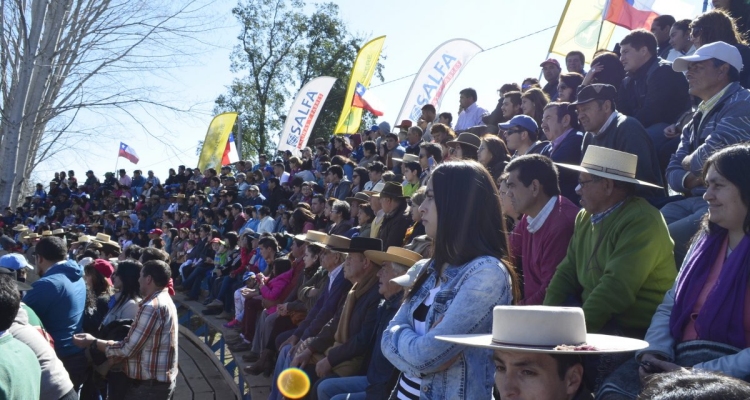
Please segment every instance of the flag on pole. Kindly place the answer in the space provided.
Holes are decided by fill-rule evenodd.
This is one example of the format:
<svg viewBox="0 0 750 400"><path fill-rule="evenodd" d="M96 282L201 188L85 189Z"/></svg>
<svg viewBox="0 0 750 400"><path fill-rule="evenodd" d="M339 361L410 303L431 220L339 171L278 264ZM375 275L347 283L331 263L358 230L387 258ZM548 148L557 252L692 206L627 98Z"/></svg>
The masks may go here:
<svg viewBox="0 0 750 400"><path fill-rule="evenodd" d="M222 160L222 166L224 166L235 163L239 161L239 157L234 138L233 134L230 133L223 155Z"/></svg>
<svg viewBox="0 0 750 400"><path fill-rule="evenodd" d="M641 28L646 29L650 29L652 22L659 14L653 11L653 7L655 0L608 0L606 7L606 11L604 12L605 20L611 22L616 25L621 26L627 29L632 30Z"/></svg>
<svg viewBox="0 0 750 400"><path fill-rule="evenodd" d="M352 102L348 99L353 99L357 83L361 83L365 88L369 87L373 75L377 66L382 48L385 40L385 36L381 36L365 44L360 50L355 60L348 85L343 108L335 130L335 134L343 134L356 133L361 122L362 110L361 108L352 107Z"/></svg>
<svg viewBox="0 0 750 400"><path fill-rule="evenodd" d="M201 151L198 164L200 171L210 167L216 167L221 165L224 154L229 138L231 132L238 115L236 112L225 112L214 117L209 126Z"/></svg>
<svg viewBox="0 0 750 400"><path fill-rule="evenodd" d="M118 157L122 157L127 159L133 163L136 164L140 161L136 152L133 148L122 142L120 142Z"/></svg>
<svg viewBox="0 0 750 400"><path fill-rule="evenodd" d="M352 103L352 107L360 108L367 110L373 114L377 116L383 116L383 108L381 104L378 99L369 92L361 83L357 82L354 97Z"/></svg>
<svg viewBox="0 0 750 400"><path fill-rule="evenodd" d="M561 16L550 46L549 52L564 56L571 51L576 50L583 52L586 60L591 60L597 50L608 47L616 26L610 22L603 20L605 1L597 0L568 0Z"/></svg>

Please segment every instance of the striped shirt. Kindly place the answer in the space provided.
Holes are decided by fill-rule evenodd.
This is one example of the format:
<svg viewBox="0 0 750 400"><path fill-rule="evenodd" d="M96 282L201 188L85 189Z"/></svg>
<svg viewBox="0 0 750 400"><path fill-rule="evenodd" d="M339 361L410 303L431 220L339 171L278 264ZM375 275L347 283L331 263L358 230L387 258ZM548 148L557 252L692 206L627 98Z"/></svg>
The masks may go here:
<svg viewBox="0 0 750 400"><path fill-rule="evenodd" d="M165 288L156 292L144 299L141 303L133 324L125 339L108 347L105 354L109 357L125 358L126 367L125 372L128 377L138 380L150 380L154 379L161 382L172 383L177 379L178 317L176 308Z"/></svg>

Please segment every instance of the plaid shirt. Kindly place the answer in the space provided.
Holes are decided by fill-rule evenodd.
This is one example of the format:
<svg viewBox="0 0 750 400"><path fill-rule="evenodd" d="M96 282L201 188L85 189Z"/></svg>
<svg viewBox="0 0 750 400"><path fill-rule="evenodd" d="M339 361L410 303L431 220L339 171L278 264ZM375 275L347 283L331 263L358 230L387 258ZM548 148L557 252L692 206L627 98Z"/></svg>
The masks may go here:
<svg viewBox="0 0 750 400"><path fill-rule="evenodd" d="M125 372L128 377L139 380L148 380L155 379L161 382L173 383L178 373L177 362L178 334L178 315L174 304L168 294L167 290L163 289L154 293L142 301L130 331L124 340L108 347L105 354L109 357L119 357L125 359L126 367Z"/></svg>

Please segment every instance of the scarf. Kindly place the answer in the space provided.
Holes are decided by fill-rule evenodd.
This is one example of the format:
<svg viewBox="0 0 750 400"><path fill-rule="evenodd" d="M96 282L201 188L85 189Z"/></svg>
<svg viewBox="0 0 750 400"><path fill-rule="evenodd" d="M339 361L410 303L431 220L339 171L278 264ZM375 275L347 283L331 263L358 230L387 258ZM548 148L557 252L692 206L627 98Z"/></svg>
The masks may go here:
<svg viewBox="0 0 750 400"><path fill-rule="evenodd" d="M695 328L700 339L727 344L741 349L746 347L744 323L745 311L744 307L750 267L750 236L745 235L738 245L725 260L717 281L709 293L696 319ZM675 302L670 317L670 331L673 338L677 340L682 339L684 327L691 317L694 307L715 260L725 255L718 254L728 233L726 229L715 227L711 233L704 235L696 242L677 282L675 293Z"/></svg>
<svg viewBox="0 0 750 400"><path fill-rule="evenodd" d="M345 302L336 332L334 336L335 342L339 344L344 344L349 338L349 323L357 301L360 298L372 288L378 281L377 272L378 268L373 268L364 278L362 281L354 284L348 293Z"/></svg>

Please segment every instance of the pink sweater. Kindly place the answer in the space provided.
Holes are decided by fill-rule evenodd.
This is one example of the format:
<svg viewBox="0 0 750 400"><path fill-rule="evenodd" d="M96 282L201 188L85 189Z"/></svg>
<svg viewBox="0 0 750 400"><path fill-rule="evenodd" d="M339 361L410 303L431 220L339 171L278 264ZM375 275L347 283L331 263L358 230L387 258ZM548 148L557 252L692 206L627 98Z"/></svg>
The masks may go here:
<svg viewBox="0 0 750 400"><path fill-rule="evenodd" d="M522 305L542 305L545 297L547 288L559 264L565 257L570 240L573 234L575 219L580 209L565 197L559 196L556 205L539 230L533 234L528 231L528 217L524 216L510 237L513 255L518 259L520 258L524 277L524 299L518 303Z"/></svg>
<svg viewBox="0 0 750 400"><path fill-rule="evenodd" d="M289 270L273 278L264 285L260 287L261 296L265 299L274 301L279 299L283 291L291 282L294 271L294 268ZM268 315L275 313L277 306L272 306L266 310Z"/></svg>

